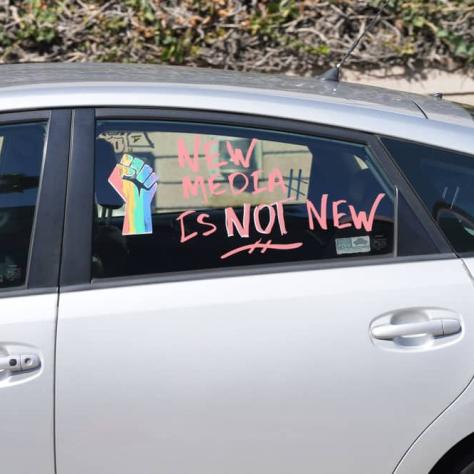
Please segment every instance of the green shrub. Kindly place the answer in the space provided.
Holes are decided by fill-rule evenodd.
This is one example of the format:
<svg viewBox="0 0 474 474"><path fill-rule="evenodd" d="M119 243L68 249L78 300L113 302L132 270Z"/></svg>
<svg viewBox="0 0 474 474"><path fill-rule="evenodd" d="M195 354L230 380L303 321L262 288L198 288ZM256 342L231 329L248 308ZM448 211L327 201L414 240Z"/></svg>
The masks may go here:
<svg viewBox="0 0 474 474"><path fill-rule="evenodd" d="M138 0L82 1L72 0L29 0L21 1L7 0L0 8L0 60L7 62L45 60L52 61L108 61L202 65L233 69L305 73L313 73L338 61L363 28L377 12L378 1L368 2L345 0L265 0L261 1L239 0L186 0L180 1ZM400 65L415 68L430 66L450 69L462 67L472 72L474 60L474 0L411 0L388 0L383 8L380 20L346 64L350 68L378 68L382 66Z"/></svg>

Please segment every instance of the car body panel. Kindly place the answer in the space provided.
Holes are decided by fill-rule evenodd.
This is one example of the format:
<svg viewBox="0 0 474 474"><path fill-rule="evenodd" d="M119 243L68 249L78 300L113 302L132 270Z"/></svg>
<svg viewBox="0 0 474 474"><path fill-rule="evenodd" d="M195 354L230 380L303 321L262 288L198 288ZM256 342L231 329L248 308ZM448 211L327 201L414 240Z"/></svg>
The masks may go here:
<svg viewBox="0 0 474 474"><path fill-rule="evenodd" d="M188 85L199 85L208 87L227 86L237 92L241 89L257 90L263 93L270 91L277 91L281 93L296 93L332 102L352 104L378 109L386 110L423 117L434 111L440 119L447 121L453 120L458 122L464 119L469 125L469 116L463 109L448 102L420 95L406 93L375 87L342 82L322 81L317 78L295 77L273 74L243 73L231 71L197 68L148 65L102 64L85 63L80 64L34 64L6 65L2 67L2 75L0 79L0 88L25 85L69 83L79 84L84 83L142 83ZM421 107L425 113L420 112Z"/></svg>
<svg viewBox="0 0 474 474"><path fill-rule="evenodd" d="M468 436L473 433L474 421L474 380L469 385L460 395L440 416L436 418L416 440L401 460L393 474L407 474L428 473L439 459L452 447Z"/></svg>
<svg viewBox="0 0 474 474"><path fill-rule="evenodd" d="M56 404L58 474L123 474L131 472L222 473L355 472L379 474L391 472L413 441L467 386L474 372L474 334L467 325L474 319L474 293L461 261L457 259L220 278L62 293L58 329ZM437 344L417 347L380 346L370 339L369 328L374 318L394 309L428 307L447 308L466 320L466 331ZM460 358L473 363L459 364Z"/></svg>
<svg viewBox="0 0 474 474"><path fill-rule="evenodd" d="M426 96L418 94L407 94L407 97L411 98L414 102L428 119L438 121L444 121L470 127L474 127L474 122L471 117L470 123L469 120L469 112L462 107L460 107L441 98L434 98L431 96Z"/></svg>
<svg viewBox="0 0 474 474"><path fill-rule="evenodd" d="M474 279L474 257L466 257L468 258L463 258L463 260L467 267L473 279Z"/></svg>
<svg viewBox="0 0 474 474"><path fill-rule="evenodd" d="M416 440L401 460L394 474L408 474L429 472L435 463L439 459L452 447L474 432L474 378L466 388L440 416L436 418ZM467 257L462 259L466 266L466 270L472 280L474 288L474 257Z"/></svg>
<svg viewBox="0 0 474 474"><path fill-rule="evenodd" d="M440 416L436 418L416 440L401 460L394 474L428 473L434 465L449 449L474 432L474 377L466 388ZM474 258L465 258L464 262L470 271L470 275L474 290ZM458 364L464 364L464 360L460 360Z"/></svg>
<svg viewBox="0 0 474 474"><path fill-rule="evenodd" d="M41 362L41 368L33 372L18 373L8 376L4 371L0 371L0 416L1 444L0 448L2 472L13 474L53 474L55 469L54 450L54 360L55 337L58 297L57 293L38 295L28 295L0 298L0 345L1 357L7 354L30 353L39 355Z"/></svg>

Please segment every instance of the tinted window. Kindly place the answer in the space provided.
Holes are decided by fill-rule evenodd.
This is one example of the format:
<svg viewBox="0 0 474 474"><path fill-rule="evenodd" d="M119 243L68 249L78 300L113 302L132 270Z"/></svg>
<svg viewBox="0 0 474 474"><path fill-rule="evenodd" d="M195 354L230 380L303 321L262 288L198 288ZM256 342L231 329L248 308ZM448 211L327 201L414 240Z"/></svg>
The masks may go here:
<svg viewBox="0 0 474 474"><path fill-rule="evenodd" d="M360 256L392 254L393 248L394 210L394 191L381 174L365 146L326 139L234 127L213 126L144 121L101 121L97 126L95 169L96 212L93 245L93 277L105 277L181 271L325 259L342 259Z"/></svg>
<svg viewBox="0 0 474 474"><path fill-rule="evenodd" d="M38 192L39 180L41 171L46 129L46 123L7 125L0 126L0 288L18 286L25 282L31 235Z"/></svg>
<svg viewBox="0 0 474 474"><path fill-rule="evenodd" d="M474 251L474 156L454 152L419 144L384 138L383 141L397 163L405 174L428 209L457 252L469 252Z"/></svg>

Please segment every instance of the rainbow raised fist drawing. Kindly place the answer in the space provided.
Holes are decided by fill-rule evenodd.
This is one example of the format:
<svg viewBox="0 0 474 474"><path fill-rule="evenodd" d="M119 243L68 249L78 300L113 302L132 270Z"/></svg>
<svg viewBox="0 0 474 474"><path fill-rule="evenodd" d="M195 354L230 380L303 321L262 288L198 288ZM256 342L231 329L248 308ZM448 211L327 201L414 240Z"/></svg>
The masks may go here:
<svg viewBox="0 0 474 474"><path fill-rule="evenodd" d="M122 231L122 235L131 235L148 234L152 233L151 207L151 203L157 189L158 177L154 170L141 159L128 154L124 154L121 159L120 163L116 165L108 179L108 181L125 203L125 213Z"/></svg>

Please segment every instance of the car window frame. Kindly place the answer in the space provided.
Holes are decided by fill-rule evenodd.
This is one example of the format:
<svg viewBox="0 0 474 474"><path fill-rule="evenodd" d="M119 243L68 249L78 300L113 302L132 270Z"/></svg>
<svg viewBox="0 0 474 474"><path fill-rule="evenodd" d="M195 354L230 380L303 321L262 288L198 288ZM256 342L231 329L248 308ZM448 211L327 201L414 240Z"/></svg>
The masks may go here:
<svg viewBox="0 0 474 474"><path fill-rule="evenodd" d="M466 252L459 252L455 250L449 241L448 237L444 233L432 215L428 207L419 195L411 181L409 181L402 169L397 162L386 145L383 141L385 139L390 139L399 141L424 147L428 147L435 148L442 151L454 153L458 155L465 155L466 157L470 157L474 156L473 153L462 152L444 147L437 146L419 142L400 137L394 137L386 135L377 135L378 140L385 153L396 169L405 181L411 192L419 202L428 217L432 222L449 246L454 254L459 258L467 258L474 257L474 251Z"/></svg>
<svg viewBox="0 0 474 474"><path fill-rule="evenodd" d="M61 274L61 291L76 291L80 290L166 282L272 273L393 263L399 263L405 261L456 258L448 243L430 218L403 176L393 163L377 136L369 133L295 120L218 111L212 112L189 108L98 107L73 110L70 168L70 180L68 188ZM100 120L150 120L232 126L299 134L343 141L366 146L376 162L392 184L403 193L410 207L423 227L431 236L438 250L437 254L410 256L406 257L397 255L387 256L364 256L347 259L334 259L263 265L256 265L140 275L133 275L96 279L91 278L91 268L94 192L94 156L96 123ZM394 244L398 244L396 218Z"/></svg>
<svg viewBox="0 0 474 474"><path fill-rule="evenodd" d="M25 282L21 285L13 287L0 288L0 298L37 294L52 293L58 292L59 286L60 263L64 220L69 152L70 119L71 113L70 109L42 109L18 112L0 112L0 125L28 124L38 122L47 122L47 127L35 209L29 246Z"/></svg>

